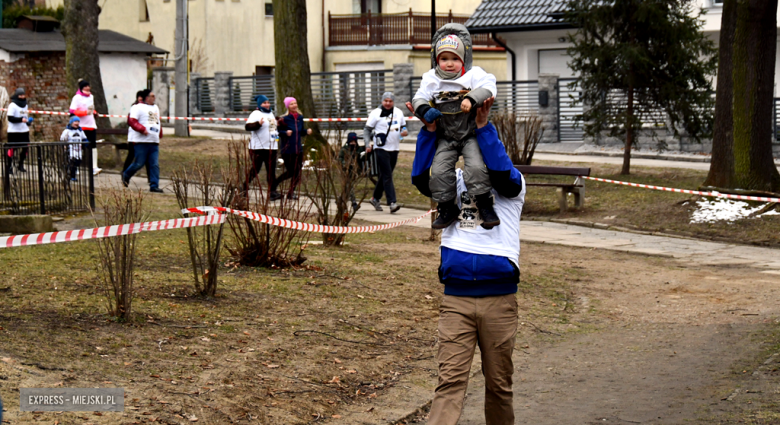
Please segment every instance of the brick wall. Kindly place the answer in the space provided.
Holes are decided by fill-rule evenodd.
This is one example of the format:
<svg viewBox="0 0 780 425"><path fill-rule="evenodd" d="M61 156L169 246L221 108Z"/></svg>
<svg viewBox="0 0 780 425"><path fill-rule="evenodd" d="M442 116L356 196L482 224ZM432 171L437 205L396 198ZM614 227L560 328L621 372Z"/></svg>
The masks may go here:
<svg viewBox="0 0 780 425"><path fill-rule="evenodd" d="M42 53L29 53L23 58L10 63L0 60L0 86L5 87L10 97L17 87L24 87L27 93L29 109L67 112L70 104L65 77L65 52ZM35 115L31 133L31 141L56 141L67 123L67 117Z"/></svg>

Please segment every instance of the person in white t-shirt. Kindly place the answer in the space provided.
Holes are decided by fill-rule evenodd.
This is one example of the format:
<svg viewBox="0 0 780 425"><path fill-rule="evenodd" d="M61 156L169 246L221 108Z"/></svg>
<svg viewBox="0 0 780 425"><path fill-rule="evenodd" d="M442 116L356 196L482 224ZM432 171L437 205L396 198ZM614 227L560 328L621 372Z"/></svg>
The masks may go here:
<svg viewBox="0 0 780 425"><path fill-rule="evenodd" d="M89 141L89 147L92 151L93 174L97 175L103 170L98 167L98 156L96 144L97 134L96 132L97 126L95 118L97 114L94 104L94 97L91 93L91 87L88 81L79 80L78 85L78 90L71 102L69 109L70 113L80 118L81 126Z"/></svg>
<svg viewBox="0 0 780 425"><path fill-rule="evenodd" d="M282 198L278 191L272 190L275 179L275 170L277 161L278 135L276 118L271 110L271 103L265 95L257 95L256 100L258 109L251 113L245 125L245 130L250 131L251 135L249 146L249 151L252 164L244 183L244 192L248 192L249 185L265 164L270 201L277 200Z"/></svg>
<svg viewBox="0 0 780 425"><path fill-rule="evenodd" d="M370 202L377 211L382 211L381 200L383 192L386 196L386 200L392 214L396 212L402 207L397 202L393 179L393 171L396 165L400 149L400 138L408 135L404 113L394 106L394 96L392 92L387 92L382 95L382 105L370 113L364 129L364 140L367 146L367 153L373 150L379 170L379 178Z"/></svg>
<svg viewBox="0 0 780 425"><path fill-rule="evenodd" d="M30 140L29 125L33 122L33 117L29 117L26 93L24 88L17 88L11 98L7 114L8 125L7 134L7 141L10 148L5 152L3 152L6 163L6 174L13 174L12 170L14 153L18 148L12 147L17 144L21 149L18 161L18 171L25 172L24 162L28 154Z"/></svg>
<svg viewBox="0 0 780 425"><path fill-rule="evenodd" d="M128 136L128 142L135 143L135 157L132 164L125 170L122 176L123 185L127 187L131 178L139 169L148 163L149 169L149 177L150 191L156 193L164 192L159 186L159 142L163 134L161 125L159 108L155 104L156 97L154 93L147 89L140 93L144 100L143 103L134 105L128 118L128 123L132 130Z"/></svg>

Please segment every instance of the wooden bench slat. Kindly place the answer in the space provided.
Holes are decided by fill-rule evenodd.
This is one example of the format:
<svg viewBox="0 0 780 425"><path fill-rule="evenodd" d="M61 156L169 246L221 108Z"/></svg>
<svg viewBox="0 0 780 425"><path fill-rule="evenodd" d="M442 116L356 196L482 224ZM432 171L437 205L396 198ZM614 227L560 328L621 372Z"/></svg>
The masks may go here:
<svg viewBox="0 0 780 425"><path fill-rule="evenodd" d="M96 131L97 134L119 135L126 135L128 131L127 129L102 128L98 128Z"/></svg>
<svg viewBox="0 0 780 425"><path fill-rule="evenodd" d="M545 166L521 165L515 165L515 168L519 170L521 173L531 175L551 175L574 176L589 176L591 169L587 167L567 167Z"/></svg>
<svg viewBox="0 0 780 425"><path fill-rule="evenodd" d="M563 187L568 188L583 187L585 186L581 184L577 184L555 183L528 183L527 181L526 185L528 186L549 187Z"/></svg>

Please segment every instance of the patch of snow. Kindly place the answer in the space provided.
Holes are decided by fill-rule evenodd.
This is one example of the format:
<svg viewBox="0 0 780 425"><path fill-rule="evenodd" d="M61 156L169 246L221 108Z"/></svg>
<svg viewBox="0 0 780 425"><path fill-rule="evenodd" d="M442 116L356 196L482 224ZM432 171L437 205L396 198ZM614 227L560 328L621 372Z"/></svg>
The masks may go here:
<svg viewBox="0 0 780 425"><path fill-rule="evenodd" d="M692 215L690 223L713 223L719 221L725 221L732 222L749 217L763 208L768 204L760 205L756 207L752 207L746 202L720 198L714 199L703 199L696 202L697 208ZM771 215L780 214L773 210L761 215Z"/></svg>

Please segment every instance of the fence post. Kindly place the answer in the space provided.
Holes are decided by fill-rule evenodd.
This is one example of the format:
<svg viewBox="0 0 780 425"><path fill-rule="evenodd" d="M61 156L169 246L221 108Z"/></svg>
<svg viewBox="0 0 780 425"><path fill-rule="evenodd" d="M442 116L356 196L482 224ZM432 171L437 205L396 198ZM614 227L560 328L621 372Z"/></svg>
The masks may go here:
<svg viewBox="0 0 780 425"><path fill-rule="evenodd" d="M214 79L215 105L214 103L215 116L220 117L225 117L228 111L230 111L231 105L231 93L230 80L234 72L230 71L225 72L215 72Z"/></svg>
<svg viewBox="0 0 780 425"><path fill-rule="evenodd" d="M170 100L170 84L173 78L174 73L174 69L170 67L156 67L152 69L152 90L156 96L156 103L160 111L161 116L167 116L171 115L169 110Z"/></svg>
<svg viewBox="0 0 780 425"><path fill-rule="evenodd" d="M36 146L37 169L38 179L38 185L40 208L40 214L44 215L46 214L45 201L45 194L43 166L43 161L42 146Z"/></svg>
<svg viewBox="0 0 780 425"><path fill-rule="evenodd" d="M198 100L200 95L198 81L202 76L198 73L190 72L189 95L189 108L191 116L198 115L202 113L199 108L199 104Z"/></svg>
<svg viewBox="0 0 780 425"><path fill-rule="evenodd" d="M559 77L557 74L540 74L538 77L538 88L540 96L539 101L539 115L542 120L542 125L545 130L541 143L556 143L560 142L560 112L559 89L558 83ZM543 106L543 93L546 92L547 102Z"/></svg>
<svg viewBox="0 0 780 425"><path fill-rule="evenodd" d="M86 162L88 167L87 180L88 178L88 193L89 199L90 207L94 212L95 206L95 201L94 178L94 172L92 156L92 149L90 149L88 144L82 145L82 150L85 154L86 158ZM83 148L86 147L86 149Z"/></svg>

